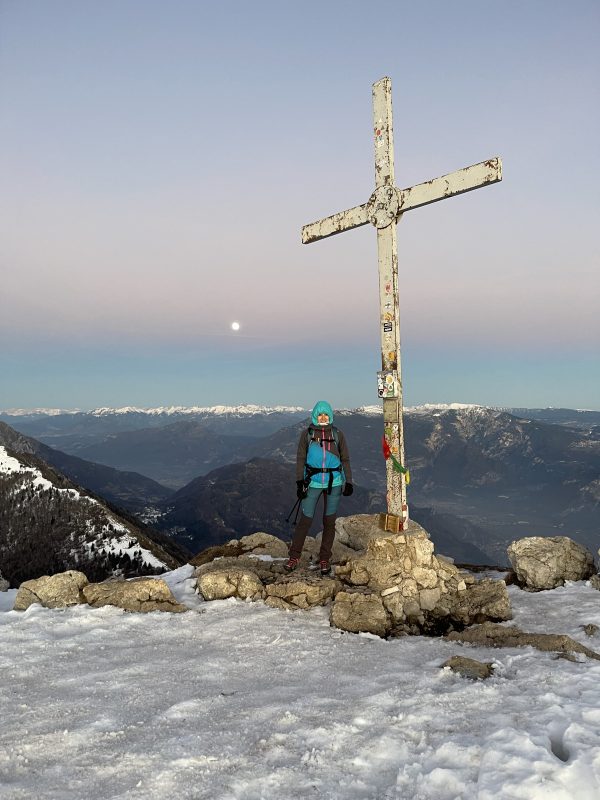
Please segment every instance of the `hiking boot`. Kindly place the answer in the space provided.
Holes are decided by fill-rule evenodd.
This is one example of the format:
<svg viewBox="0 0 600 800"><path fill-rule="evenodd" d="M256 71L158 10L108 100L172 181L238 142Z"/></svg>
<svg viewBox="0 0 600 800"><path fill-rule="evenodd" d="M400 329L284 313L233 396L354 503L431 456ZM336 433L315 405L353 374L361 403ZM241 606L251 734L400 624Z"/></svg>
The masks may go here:
<svg viewBox="0 0 600 800"><path fill-rule="evenodd" d="M284 566L284 568L287 572L291 572L295 570L299 564L299 558L290 557Z"/></svg>
<svg viewBox="0 0 600 800"><path fill-rule="evenodd" d="M322 576L331 574L331 566L329 561L327 560L321 560L320 563L320 571Z"/></svg>

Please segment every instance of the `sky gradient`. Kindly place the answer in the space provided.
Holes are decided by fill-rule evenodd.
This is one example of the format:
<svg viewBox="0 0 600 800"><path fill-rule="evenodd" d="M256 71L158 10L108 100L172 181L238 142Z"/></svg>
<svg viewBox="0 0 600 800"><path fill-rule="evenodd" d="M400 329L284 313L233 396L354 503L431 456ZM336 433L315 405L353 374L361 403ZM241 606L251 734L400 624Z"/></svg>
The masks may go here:
<svg viewBox="0 0 600 800"><path fill-rule="evenodd" d="M398 226L404 402L467 402L508 406L563 406L600 409L600 270L598 177L600 162L600 5L594 0L407 2L305 2L67 1L0 0L0 408L189 405L246 403L310 405L321 396L339 408L377 403L376 372L380 367L376 237L371 225L303 247L301 225L366 201L374 187L371 121L371 84L386 74L392 78L397 186L406 187L497 155L505 162L503 183L407 213Z"/></svg>

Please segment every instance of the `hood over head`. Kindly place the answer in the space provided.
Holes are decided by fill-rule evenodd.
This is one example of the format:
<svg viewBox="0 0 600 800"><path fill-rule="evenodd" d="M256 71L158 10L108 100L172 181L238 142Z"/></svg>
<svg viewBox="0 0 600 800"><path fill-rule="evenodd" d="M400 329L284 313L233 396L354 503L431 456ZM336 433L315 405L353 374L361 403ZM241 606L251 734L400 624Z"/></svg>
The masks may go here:
<svg viewBox="0 0 600 800"><path fill-rule="evenodd" d="M312 411L311 420L313 425L318 426L318 414L327 414L329 417L329 426L333 423L334 414L331 405L326 401L320 399L315 405Z"/></svg>

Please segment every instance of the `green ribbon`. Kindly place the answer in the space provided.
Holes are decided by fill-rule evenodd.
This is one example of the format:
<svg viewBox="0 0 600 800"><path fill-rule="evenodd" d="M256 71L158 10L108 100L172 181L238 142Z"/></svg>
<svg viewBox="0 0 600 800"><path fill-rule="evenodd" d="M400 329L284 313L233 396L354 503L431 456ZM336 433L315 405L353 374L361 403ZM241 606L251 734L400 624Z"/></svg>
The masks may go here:
<svg viewBox="0 0 600 800"><path fill-rule="evenodd" d="M410 474L409 469L401 465L399 461L395 458L393 454L390 453L390 457L392 461L393 468L396 472L401 473L405 475L405 480L406 484L410 484Z"/></svg>

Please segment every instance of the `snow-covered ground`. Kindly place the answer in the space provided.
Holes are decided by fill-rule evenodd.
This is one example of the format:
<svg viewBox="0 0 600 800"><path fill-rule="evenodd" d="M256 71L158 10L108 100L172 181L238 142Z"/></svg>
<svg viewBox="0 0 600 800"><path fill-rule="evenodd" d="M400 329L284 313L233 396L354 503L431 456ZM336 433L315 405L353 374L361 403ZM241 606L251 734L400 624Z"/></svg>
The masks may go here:
<svg viewBox="0 0 600 800"><path fill-rule="evenodd" d="M201 602L193 593L190 566L166 574L177 597L193 608L188 614L129 614L112 607L48 610L34 605L24 612L11 611L15 590L0 594L0 799L5 800L116 800L299 800L306 798L350 800L530 800L597 800L600 796L600 662L584 659L579 664L528 648L491 651L419 636L387 641L372 636L345 634L329 627L327 609L292 613L240 601ZM566 633L600 651L600 636L586 637L579 625L600 622L600 593L583 583L533 595L509 587L516 623L526 630ZM456 653L495 663L494 677L474 683L438 666Z"/></svg>

